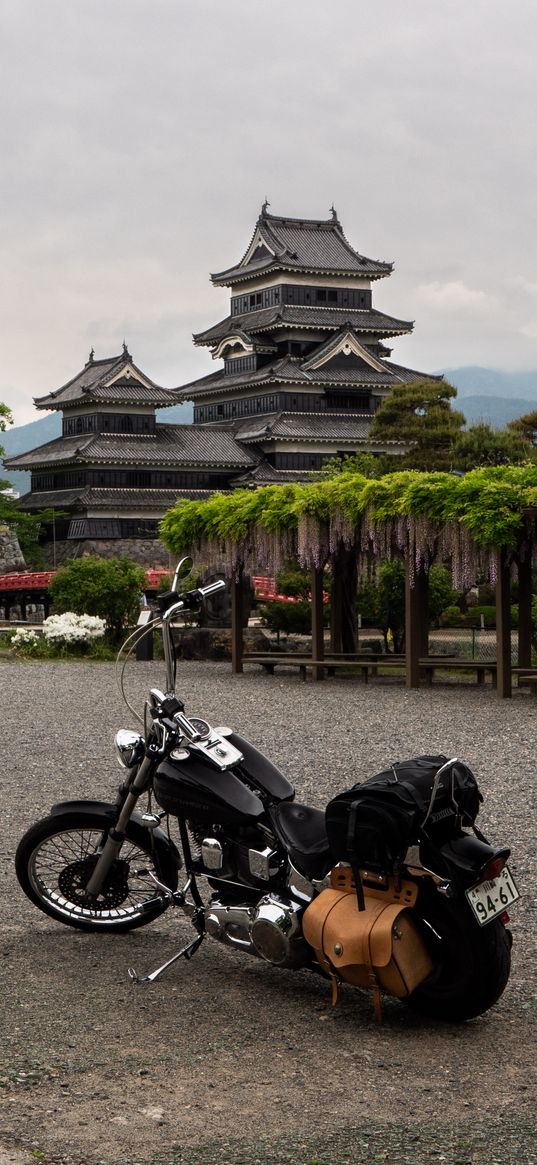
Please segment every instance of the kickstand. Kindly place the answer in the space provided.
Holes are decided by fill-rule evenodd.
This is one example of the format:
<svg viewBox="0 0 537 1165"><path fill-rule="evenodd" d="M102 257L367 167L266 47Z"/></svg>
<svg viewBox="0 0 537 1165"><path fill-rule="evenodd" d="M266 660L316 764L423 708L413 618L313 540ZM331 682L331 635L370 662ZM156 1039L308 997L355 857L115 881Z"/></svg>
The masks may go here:
<svg viewBox="0 0 537 1165"><path fill-rule="evenodd" d="M164 964L151 973L143 977L139 976L134 968L128 968L128 974L131 981L138 984L152 982L159 978L162 974L178 960L183 957L188 960L193 956L201 944L205 936L204 934L199 934L196 939L183 948Z"/></svg>

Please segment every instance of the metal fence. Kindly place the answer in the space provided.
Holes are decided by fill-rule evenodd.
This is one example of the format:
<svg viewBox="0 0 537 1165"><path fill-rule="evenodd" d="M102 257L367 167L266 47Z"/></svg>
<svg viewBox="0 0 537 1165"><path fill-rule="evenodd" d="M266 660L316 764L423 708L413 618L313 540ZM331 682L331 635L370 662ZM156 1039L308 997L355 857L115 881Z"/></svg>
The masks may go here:
<svg viewBox="0 0 537 1165"><path fill-rule="evenodd" d="M429 633L428 649L430 655L439 655L443 654L462 659L490 661L496 658L497 649L495 629L465 628L444 628ZM514 665L518 659L518 634L514 631L511 636L511 657Z"/></svg>

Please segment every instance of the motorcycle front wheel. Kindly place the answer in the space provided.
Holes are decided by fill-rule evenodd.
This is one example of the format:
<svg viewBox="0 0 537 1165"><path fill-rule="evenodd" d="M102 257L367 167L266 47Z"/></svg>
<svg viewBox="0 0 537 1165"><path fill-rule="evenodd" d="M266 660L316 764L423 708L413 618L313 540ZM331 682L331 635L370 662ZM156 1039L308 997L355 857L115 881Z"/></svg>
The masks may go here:
<svg viewBox="0 0 537 1165"><path fill-rule="evenodd" d="M407 999L408 1005L423 1016L438 1020L457 1022L474 1018L484 1013L499 999L505 988L510 972L511 934L498 918L482 928L478 926L468 905L464 900L449 901L433 891L428 893L422 893L412 913L434 961L434 971Z"/></svg>
<svg viewBox="0 0 537 1165"><path fill-rule="evenodd" d="M22 838L17 849L15 863L18 880L25 894L43 912L65 925L88 931L125 932L150 923L167 908L168 902L160 896L147 871L151 873L172 890L177 888L177 865L171 852L161 845L153 849L151 832L131 819L121 851L105 880L97 899L90 902L85 898L84 889L97 861L99 850L110 827L110 817L97 811L90 814L72 812L50 816L37 823Z"/></svg>

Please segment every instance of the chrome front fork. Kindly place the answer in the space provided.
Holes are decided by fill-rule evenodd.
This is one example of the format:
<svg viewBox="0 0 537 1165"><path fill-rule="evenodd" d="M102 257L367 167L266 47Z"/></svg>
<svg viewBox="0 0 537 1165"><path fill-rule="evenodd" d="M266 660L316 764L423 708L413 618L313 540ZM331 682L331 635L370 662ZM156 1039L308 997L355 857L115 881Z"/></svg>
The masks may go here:
<svg viewBox="0 0 537 1165"><path fill-rule="evenodd" d="M139 768L131 788L122 807L116 824L110 830L92 874L86 886L86 893L88 898L97 897L106 878L114 862L118 856L125 838L125 832L140 795L147 788L147 777L154 762L151 758L145 757Z"/></svg>

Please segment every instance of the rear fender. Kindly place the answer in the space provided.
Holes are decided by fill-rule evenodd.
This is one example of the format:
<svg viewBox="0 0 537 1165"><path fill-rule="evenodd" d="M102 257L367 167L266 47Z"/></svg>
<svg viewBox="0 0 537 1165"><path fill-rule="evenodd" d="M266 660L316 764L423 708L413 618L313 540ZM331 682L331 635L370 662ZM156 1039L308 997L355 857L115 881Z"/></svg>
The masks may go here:
<svg viewBox="0 0 537 1165"><path fill-rule="evenodd" d="M74 800L57 803L52 806L50 812L51 816L70 815L91 818L97 815L103 818L103 830L116 822L119 810L115 805L97 800ZM149 831L143 821L141 815L136 811L131 814L131 820L139 828L150 833L156 849L166 850L171 856L178 869L182 867L181 855L173 842L162 828L157 827Z"/></svg>
<svg viewBox="0 0 537 1165"><path fill-rule="evenodd" d="M447 879L455 879L467 888L480 879L487 864L493 860L503 858L507 862L511 850L507 847L494 847L485 841L471 834L461 834L452 838L438 848L422 843L420 847L420 853L423 864Z"/></svg>

